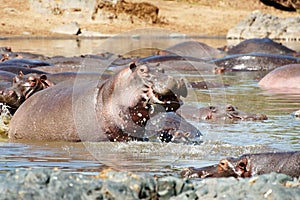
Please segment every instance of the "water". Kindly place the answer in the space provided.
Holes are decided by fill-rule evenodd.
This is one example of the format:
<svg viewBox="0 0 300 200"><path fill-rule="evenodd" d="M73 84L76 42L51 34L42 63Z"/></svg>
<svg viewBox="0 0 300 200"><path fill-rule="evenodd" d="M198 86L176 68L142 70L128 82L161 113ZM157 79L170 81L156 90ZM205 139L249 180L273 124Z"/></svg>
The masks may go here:
<svg viewBox="0 0 300 200"><path fill-rule="evenodd" d="M272 151L287 151L300 150L300 120L292 117L291 112L300 109L300 93L292 94L287 93L275 94L260 89L257 85L256 77L262 74L246 73L230 73L223 76L210 73L196 73L189 72L183 75L175 72L174 76L185 76L188 81L207 80L213 80L231 85L229 87L209 90L189 90L189 97L184 100L186 104L190 104L200 107L211 105L225 105L230 103L247 112L266 114L270 118L265 121L243 121L231 123L219 123L191 121L203 134L203 144L199 145L170 144L149 142L110 143L112 142L90 143L48 142L13 142L3 138L0 143L0 170L2 174L16 168L34 168L38 167L57 168L67 171L76 173L95 174L106 166L119 170L125 170L158 174L169 174L178 175L178 171L185 167L192 166L198 167L216 163L221 158L229 156L238 156L245 153L254 153ZM93 39L89 40L43 40L39 39L25 40L20 39L14 40L0 40L0 46L11 46L14 51L23 51L43 54L50 56L59 55L70 56L102 52L98 49L115 50L119 52L126 52L119 46L135 43L128 48L136 53L138 49L134 44L141 44L139 38L117 39L117 45L110 46L111 41L106 41ZM163 48L182 41L182 37L173 39L147 40L146 45L151 51L155 48ZM197 38L196 40L203 42L215 47L221 47L233 43L222 39ZM300 45L296 43L284 43L292 48L300 51Z"/></svg>

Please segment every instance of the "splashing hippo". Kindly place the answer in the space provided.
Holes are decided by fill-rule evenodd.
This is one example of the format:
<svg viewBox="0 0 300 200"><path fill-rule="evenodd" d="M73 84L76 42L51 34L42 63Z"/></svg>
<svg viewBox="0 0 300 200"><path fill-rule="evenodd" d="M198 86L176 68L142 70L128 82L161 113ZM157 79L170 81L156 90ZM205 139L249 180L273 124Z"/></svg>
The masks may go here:
<svg viewBox="0 0 300 200"><path fill-rule="evenodd" d="M282 66L274 70L269 73L259 82L259 86L265 89L291 89L295 89L296 91L300 89L300 64L290 64L292 65L288 65Z"/></svg>
<svg viewBox="0 0 300 200"><path fill-rule="evenodd" d="M77 84L59 84L37 93L22 104L13 117L10 123L9 133L9 138L14 139L58 140L73 141L119 141L144 140L144 128L150 118L161 112L170 112L175 111L180 107L181 103L180 97L185 97L187 94L187 89L184 81L176 79L163 73L157 68L152 68L146 65L138 65L131 63L128 67L122 70L105 81L99 82L99 80L81 82ZM192 135L189 137L197 137L197 135Z"/></svg>
<svg viewBox="0 0 300 200"><path fill-rule="evenodd" d="M257 120L266 120L268 119L266 115L258 113L256 114L252 114L244 112L245 111L238 110L238 108L232 105L229 104L224 107L220 106L210 106L202 108L196 108L192 106L183 106L176 112L178 113L183 117L187 119L196 120L196 121L203 120L219 121L220 120L228 120L232 121L241 120L245 121L250 120L254 121Z"/></svg>
<svg viewBox="0 0 300 200"><path fill-rule="evenodd" d="M285 152L271 153L249 154L245 154L237 158L229 158L221 159L218 164L200 168L189 168L181 172L182 177L195 178L222 177L240 177L242 178L274 172L281 173L294 177L300 177L300 151L296 152Z"/></svg>
<svg viewBox="0 0 300 200"><path fill-rule="evenodd" d="M54 85L51 81L47 80L47 76L43 74L42 75L36 74L30 74L24 75L21 71L18 75L13 78L13 84L11 87L7 88L4 90L0 91L0 102L5 104L9 106L13 109L17 109L23 102L35 93L42 90Z"/></svg>

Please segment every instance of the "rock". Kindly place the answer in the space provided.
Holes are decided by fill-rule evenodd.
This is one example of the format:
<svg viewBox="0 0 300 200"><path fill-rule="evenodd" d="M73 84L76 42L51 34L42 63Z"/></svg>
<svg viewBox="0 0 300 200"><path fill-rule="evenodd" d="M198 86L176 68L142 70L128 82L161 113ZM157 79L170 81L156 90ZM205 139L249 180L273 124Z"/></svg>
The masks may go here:
<svg viewBox="0 0 300 200"><path fill-rule="evenodd" d="M56 27L52 29L51 28L51 32L63 34L72 35L77 35L81 33L81 30L78 24L79 23L73 22L68 24L67 24Z"/></svg>
<svg viewBox="0 0 300 200"><path fill-rule="evenodd" d="M265 38L265 37L273 39L297 40L300 40L300 34L299 36L300 28L300 16L291 18L281 18L268 14L261 13L260 11L255 11L250 14L250 16L245 19L241 20L236 26L229 30L227 34L227 38L232 39L240 39L261 38Z"/></svg>
<svg viewBox="0 0 300 200"><path fill-rule="evenodd" d="M91 176L48 169L37 168L35 169L19 169L13 170L0 177L0 199L121 199L170 199L174 200L185 199L299 199L300 195L300 179L295 179L283 174L272 173L244 179L226 178L219 178L197 179L189 180L170 176L154 177L150 175L141 173L121 172L105 170L98 176Z"/></svg>
<svg viewBox="0 0 300 200"><path fill-rule="evenodd" d="M269 6L272 6L278 9L286 11L299 11L300 9L300 2L296 0L259 0L263 3Z"/></svg>

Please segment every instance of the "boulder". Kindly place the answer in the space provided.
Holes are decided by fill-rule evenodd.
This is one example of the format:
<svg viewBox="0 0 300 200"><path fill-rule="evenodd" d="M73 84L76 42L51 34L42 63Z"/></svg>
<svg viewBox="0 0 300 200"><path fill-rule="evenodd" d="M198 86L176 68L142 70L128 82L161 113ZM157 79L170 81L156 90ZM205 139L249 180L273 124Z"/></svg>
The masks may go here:
<svg viewBox="0 0 300 200"><path fill-rule="evenodd" d="M281 18L274 16L270 14L266 14L259 11L255 11L250 14L250 16L240 21L238 24L228 31L227 38L232 39L242 39L259 38L263 38L267 37L271 39L299 40L300 40L300 16L296 17L285 18Z"/></svg>

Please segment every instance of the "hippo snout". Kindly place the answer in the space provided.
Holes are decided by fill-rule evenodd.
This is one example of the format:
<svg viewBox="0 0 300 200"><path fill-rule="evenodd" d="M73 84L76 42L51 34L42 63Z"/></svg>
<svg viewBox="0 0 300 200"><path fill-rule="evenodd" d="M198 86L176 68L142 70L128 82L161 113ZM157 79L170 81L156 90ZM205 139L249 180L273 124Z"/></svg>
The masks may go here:
<svg viewBox="0 0 300 200"><path fill-rule="evenodd" d="M171 76L168 76L164 78L166 79L156 80L154 83L153 87L153 91L154 91L159 94L164 95L174 94L178 97L183 96L181 97L186 97L187 95L187 87L185 82L184 79L175 79L175 78Z"/></svg>

